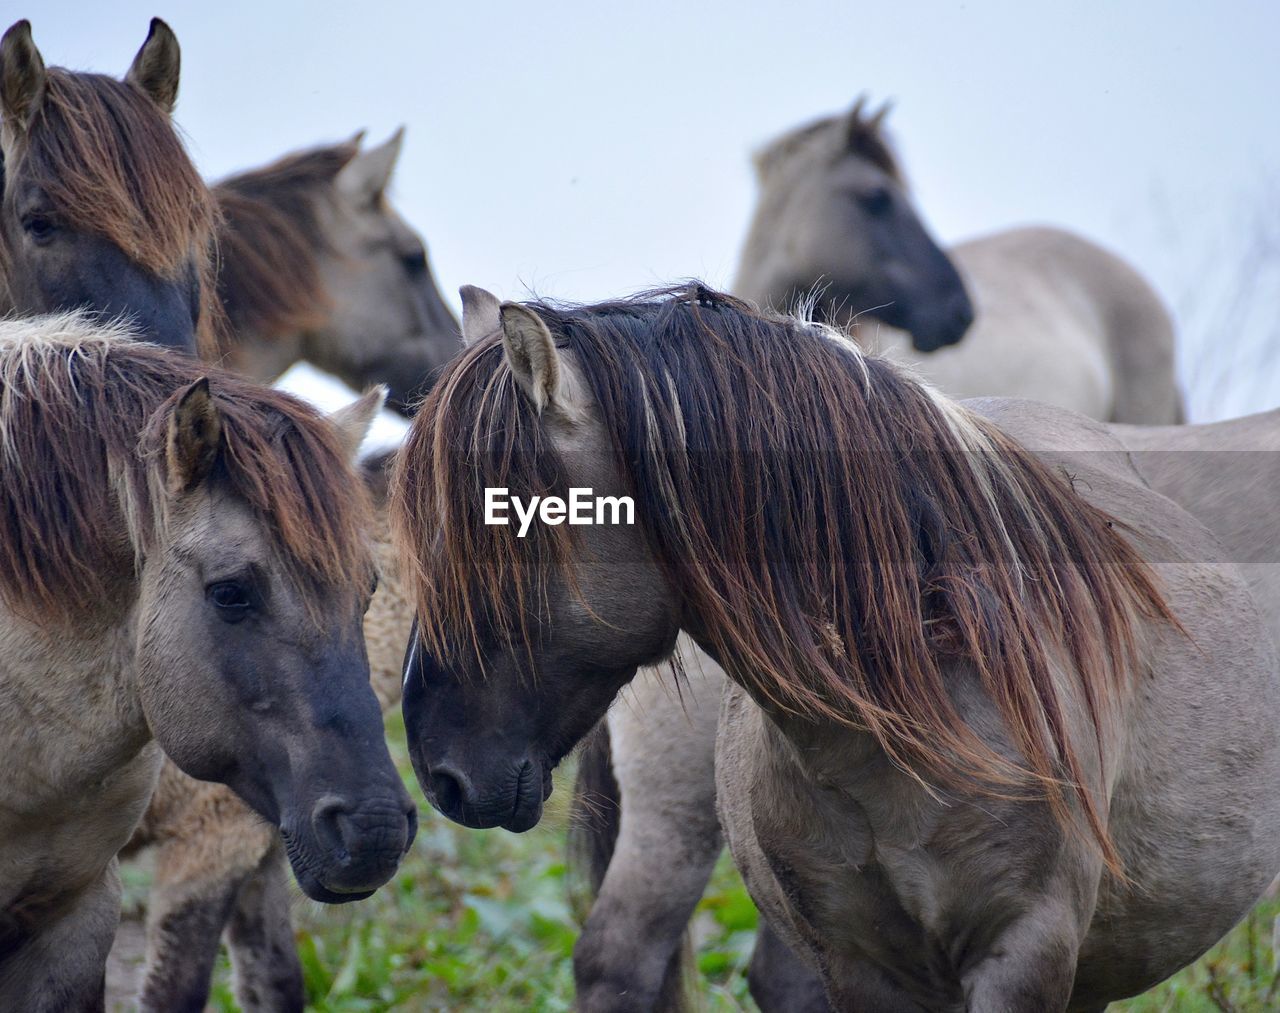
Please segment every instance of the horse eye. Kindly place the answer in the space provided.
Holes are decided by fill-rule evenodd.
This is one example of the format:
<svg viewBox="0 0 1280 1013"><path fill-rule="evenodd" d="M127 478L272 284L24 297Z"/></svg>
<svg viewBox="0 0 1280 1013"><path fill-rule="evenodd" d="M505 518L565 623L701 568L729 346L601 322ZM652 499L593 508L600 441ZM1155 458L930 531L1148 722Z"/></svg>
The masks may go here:
<svg viewBox="0 0 1280 1013"><path fill-rule="evenodd" d="M22 223L23 229L32 240L38 243L44 243L53 237L57 230L57 224L50 216L39 214L29 214L23 218Z"/></svg>
<svg viewBox="0 0 1280 1013"><path fill-rule="evenodd" d="M239 622L247 615L252 606L249 590L244 584L234 581L225 581L210 585L207 591L208 596L218 611L219 617L229 623Z"/></svg>
<svg viewBox="0 0 1280 1013"><path fill-rule="evenodd" d="M859 195L858 201L866 212L873 215L883 215L891 209L893 202L892 194L887 187L878 186Z"/></svg>
<svg viewBox="0 0 1280 1013"><path fill-rule="evenodd" d="M427 267L427 263L425 250L419 249L403 255L401 259L406 272L412 277L418 276L424 273Z"/></svg>

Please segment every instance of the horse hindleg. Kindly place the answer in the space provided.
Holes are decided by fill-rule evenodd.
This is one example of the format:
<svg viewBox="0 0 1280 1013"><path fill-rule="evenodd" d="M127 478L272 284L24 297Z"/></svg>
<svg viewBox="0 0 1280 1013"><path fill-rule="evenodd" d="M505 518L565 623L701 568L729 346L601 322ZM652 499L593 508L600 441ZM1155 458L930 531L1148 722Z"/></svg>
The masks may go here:
<svg viewBox="0 0 1280 1013"><path fill-rule="evenodd" d="M305 987L301 965L297 953L291 920L286 861L278 840L240 890L228 929L228 943L232 958L236 997L245 1013L302 1011L305 1004Z"/></svg>
<svg viewBox="0 0 1280 1013"><path fill-rule="evenodd" d="M66 912L0 961L0 1010L21 1010L27 1013L97 1013L105 1009L105 973L107 961L119 920L121 894L117 863L113 859L101 879Z"/></svg>
<svg viewBox="0 0 1280 1013"><path fill-rule="evenodd" d="M799 958L774 931L761 915L757 938L748 969L748 979L750 994L763 1013L828 1013L831 1009L822 980L819 975Z"/></svg>
<svg viewBox="0 0 1280 1013"><path fill-rule="evenodd" d="M609 713L615 773L623 802L618 840L598 897L575 949L574 966L579 1008L586 1010L645 1010L681 1007L683 979L682 942L690 917L705 888L723 845L715 812L714 739L722 678L717 669L707 676L690 666L689 683L681 699L656 671L644 671L633 684L631 694Z"/></svg>

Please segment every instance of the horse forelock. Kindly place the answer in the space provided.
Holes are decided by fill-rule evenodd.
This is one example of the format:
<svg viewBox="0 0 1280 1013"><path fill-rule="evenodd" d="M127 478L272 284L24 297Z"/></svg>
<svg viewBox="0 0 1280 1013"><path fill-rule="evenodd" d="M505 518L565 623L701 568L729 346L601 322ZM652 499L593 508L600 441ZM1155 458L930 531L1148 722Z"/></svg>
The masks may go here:
<svg viewBox="0 0 1280 1013"><path fill-rule="evenodd" d="M1069 704L1057 672L1074 669L1100 754L1108 715L1126 692L1136 659L1138 622L1170 616L1150 570L1105 514L1077 496L1061 477L990 423L820 325L757 315L736 301L698 287L581 309L533 306L576 357L636 496L636 514L664 568L737 678L778 711L867 730L902 768L1007 794L1043 793L1065 825L1075 825L1077 803L1110 862L1115 860L1099 804L1083 786L1085 766L1070 735ZM506 599L513 577L544 588L555 567L572 566L565 529L539 525L542 548L482 525L484 485L523 485L523 496L556 472L554 448L540 421L513 387L496 338L469 349L431 393L401 458L395 515L402 556L415 561L419 609L434 647L456 646L498 614L516 635L522 630ZM944 673L954 659L971 666L996 705L1025 763L1003 759L956 713Z"/></svg>
<svg viewBox="0 0 1280 1013"><path fill-rule="evenodd" d="M171 122L139 88L107 76L49 68L45 98L29 130L21 137L22 174L42 188L63 218L83 229L106 236L136 261L161 276L175 278L193 257L206 256L215 218L213 201Z"/></svg>
<svg viewBox="0 0 1280 1013"><path fill-rule="evenodd" d="M368 580L367 538L369 507L363 484L353 476L333 426L303 402L153 345L132 341L123 327L104 327L79 314L0 322L0 457L5 480L0 485L0 599L20 614L66 620L97 613L131 560L134 569L157 542L167 537L170 515L164 462L169 418L178 398L195 380L206 376L222 423L223 443L214 475L269 526L281 561L300 586L335 586Z"/></svg>
<svg viewBox="0 0 1280 1013"><path fill-rule="evenodd" d="M222 215L217 234L218 258L218 293L232 325L232 338L255 335L269 339L305 330L322 320L330 304L320 269L320 256L333 251L333 243L324 223L323 208L336 199L335 181L339 173L359 151L355 141L316 148L288 155L266 166L228 177L211 188Z"/></svg>
<svg viewBox="0 0 1280 1013"><path fill-rule="evenodd" d="M20 177L38 185L60 217L73 227L105 238L141 267L167 280L179 279L194 266L203 290L198 336L203 350L210 353L221 320L212 296L212 239L217 213L213 200L170 119L136 86L104 75L74 72L49 67L44 98L30 128L15 142L14 157L6 166L6 187Z"/></svg>

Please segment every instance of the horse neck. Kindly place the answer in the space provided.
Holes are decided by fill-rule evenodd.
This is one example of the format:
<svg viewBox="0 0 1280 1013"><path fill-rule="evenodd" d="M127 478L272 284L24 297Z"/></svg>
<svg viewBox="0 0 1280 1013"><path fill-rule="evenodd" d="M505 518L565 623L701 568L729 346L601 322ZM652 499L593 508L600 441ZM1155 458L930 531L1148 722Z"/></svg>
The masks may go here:
<svg viewBox="0 0 1280 1013"><path fill-rule="evenodd" d="M136 603L131 600L127 606L87 623L67 624L29 621L0 606L0 662L6 706L0 706L0 732L8 744L5 757L11 771L0 785L0 812L6 808L5 799L16 791L30 801L32 785L43 785L52 792L51 803L81 784L103 779L137 755L150 738L136 683Z"/></svg>

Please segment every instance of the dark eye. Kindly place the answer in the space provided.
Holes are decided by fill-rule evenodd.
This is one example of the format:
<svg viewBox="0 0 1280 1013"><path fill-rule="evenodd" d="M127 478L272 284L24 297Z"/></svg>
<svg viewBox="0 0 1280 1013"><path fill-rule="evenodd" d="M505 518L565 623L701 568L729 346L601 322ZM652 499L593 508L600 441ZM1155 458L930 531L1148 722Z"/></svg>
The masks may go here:
<svg viewBox="0 0 1280 1013"><path fill-rule="evenodd" d="M36 243L44 243L50 240L57 231L57 225L53 218L44 214L29 214L23 218L22 223L23 228L27 235Z"/></svg>
<svg viewBox="0 0 1280 1013"><path fill-rule="evenodd" d="M220 618L229 623L236 623L245 618L252 607L251 596L247 586L237 581L226 581L211 584L207 590L208 597L217 610Z"/></svg>
<svg viewBox="0 0 1280 1013"><path fill-rule="evenodd" d="M405 270L412 277L416 277L424 273L427 268L427 262L425 250L420 249L404 254L401 259Z"/></svg>
<svg viewBox="0 0 1280 1013"><path fill-rule="evenodd" d="M878 216L885 214L892 208L893 198L889 188L882 186L878 186L859 195L858 200L860 204L867 213Z"/></svg>

